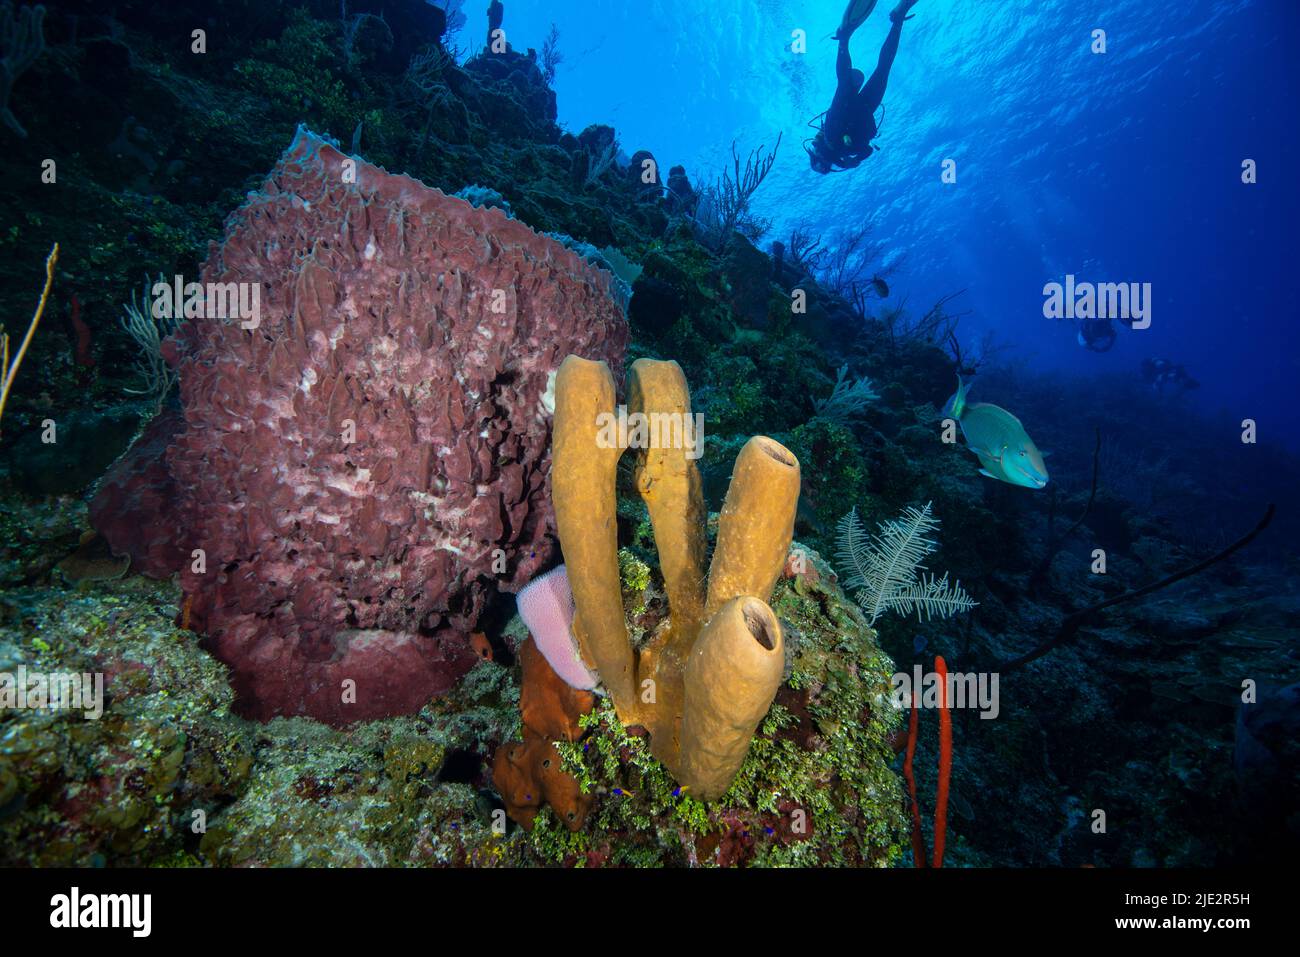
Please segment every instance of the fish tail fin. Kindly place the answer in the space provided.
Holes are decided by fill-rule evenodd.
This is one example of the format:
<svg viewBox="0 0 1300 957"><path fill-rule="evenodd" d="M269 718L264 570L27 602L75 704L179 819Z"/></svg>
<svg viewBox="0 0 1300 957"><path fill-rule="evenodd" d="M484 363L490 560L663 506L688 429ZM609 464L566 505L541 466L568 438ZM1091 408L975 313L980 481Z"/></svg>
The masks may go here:
<svg viewBox="0 0 1300 957"><path fill-rule="evenodd" d="M957 391L949 399L945 405L942 414L947 417L959 420L964 413L967 402L967 396L970 386L962 380L958 373L957 382Z"/></svg>

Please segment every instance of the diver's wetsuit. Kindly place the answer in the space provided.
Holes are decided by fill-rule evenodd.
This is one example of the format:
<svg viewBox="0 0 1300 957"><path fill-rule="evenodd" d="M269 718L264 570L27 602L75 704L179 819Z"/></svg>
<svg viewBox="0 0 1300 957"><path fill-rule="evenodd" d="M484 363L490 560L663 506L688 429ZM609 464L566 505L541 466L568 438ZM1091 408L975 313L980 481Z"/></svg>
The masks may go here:
<svg viewBox="0 0 1300 957"><path fill-rule="evenodd" d="M881 49L876 69L864 85L862 71L853 68L849 47L850 35L840 36L837 60L837 89L821 129L828 145L835 153L835 164L844 168L854 168L871 154L870 140L878 133L873 114L883 101L889 74L900 45L903 18L899 17L892 24L887 38Z"/></svg>

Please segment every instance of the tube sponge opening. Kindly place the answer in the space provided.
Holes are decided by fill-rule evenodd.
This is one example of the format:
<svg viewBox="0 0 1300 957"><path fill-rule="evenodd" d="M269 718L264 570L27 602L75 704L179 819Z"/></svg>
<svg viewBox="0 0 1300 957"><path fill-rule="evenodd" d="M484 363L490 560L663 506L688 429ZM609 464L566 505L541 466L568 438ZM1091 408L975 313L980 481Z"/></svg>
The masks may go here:
<svg viewBox="0 0 1300 957"><path fill-rule="evenodd" d="M775 634L771 626L775 621L773 614L768 606L755 600L746 600L743 609L744 620L753 638L761 645L768 650L774 650L779 640L779 633Z"/></svg>
<svg viewBox="0 0 1300 957"><path fill-rule="evenodd" d="M696 642L685 670L685 706L682 727L679 778L689 784L695 797L708 801L721 797L730 786L745 757L756 728L768 710L780 684L784 663L784 650L781 629L774 613L764 601L752 596L739 596L726 603L708 622Z"/></svg>

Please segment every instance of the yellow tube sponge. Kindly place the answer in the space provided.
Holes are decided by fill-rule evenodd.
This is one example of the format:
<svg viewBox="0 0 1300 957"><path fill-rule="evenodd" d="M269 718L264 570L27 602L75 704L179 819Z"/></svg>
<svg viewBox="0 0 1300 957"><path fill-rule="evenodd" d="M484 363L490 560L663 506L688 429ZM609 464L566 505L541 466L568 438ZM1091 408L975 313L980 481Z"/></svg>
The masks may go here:
<svg viewBox="0 0 1300 957"><path fill-rule="evenodd" d="M623 724L643 726L649 733L651 751L697 798L714 799L726 791L744 759L753 733L774 698L785 665L781 630L767 602L790 548L800 481L799 461L775 440L760 436L749 440L738 457L721 516L718 539L707 585L703 575L706 516L700 476L692 457L702 437L692 429L689 390L677 363L639 359L630 370L627 432L611 426L615 399L613 378L606 365L569 356L557 373L553 444L552 491L558 530L576 608L574 633L584 656L600 677ZM616 529L616 464L625 444L639 449L636 483L650 514L669 603L669 622L640 650L635 666L621 600Z"/></svg>
<svg viewBox="0 0 1300 957"><path fill-rule="evenodd" d="M714 800L727 791L744 759L755 730L769 708L779 686L784 665L783 637L778 621L767 603L751 595L732 598L710 619L695 644L685 670L685 712L683 716L678 776L700 800Z"/></svg>
<svg viewBox="0 0 1300 957"><path fill-rule="evenodd" d="M800 468L797 458L782 445L765 436L755 436L748 441L737 458L720 518L718 537L710 569L705 616L710 617L727 602L740 595L751 595L767 602L789 554L800 486Z"/></svg>
<svg viewBox="0 0 1300 957"><path fill-rule="evenodd" d="M615 398L614 382L607 364L570 355L561 365L555 381L556 404L553 425L551 483L556 522L577 611L572 630L587 663L597 672L620 715L630 715L635 707L634 662L622 606L617 549L616 508L616 470L623 449L617 441L608 441L609 429L602 429L602 416L612 416Z"/></svg>
<svg viewBox="0 0 1300 957"><path fill-rule="evenodd" d="M675 646L684 638L686 651L702 623L704 614L705 511L700 473L686 446L686 423L693 422L686 378L677 362L640 359L632 364L629 380L628 413L646 415L655 447L644 449L636 473L637 488L648 509L654 531L659 560L671 611ZM703 437L691 433L692 440L698 443Z"/></svg>

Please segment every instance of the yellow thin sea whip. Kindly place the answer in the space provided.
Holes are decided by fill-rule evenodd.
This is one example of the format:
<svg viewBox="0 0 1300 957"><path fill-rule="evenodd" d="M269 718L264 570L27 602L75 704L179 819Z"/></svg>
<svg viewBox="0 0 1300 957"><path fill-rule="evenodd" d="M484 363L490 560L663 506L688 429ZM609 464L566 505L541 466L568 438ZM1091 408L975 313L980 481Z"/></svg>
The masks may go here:
<svg viewBox="0 0 1300 957"><path fill-rule="evenodd" d="M0 325L0 372L4 375L0 381L0 420L2 420L5 407L16 374L44 312L52 285L54 269L57 262L59 247L57 241L46 259L46 282L39 302L28 329L11 365L9 358L9 339Z"/></svg>

